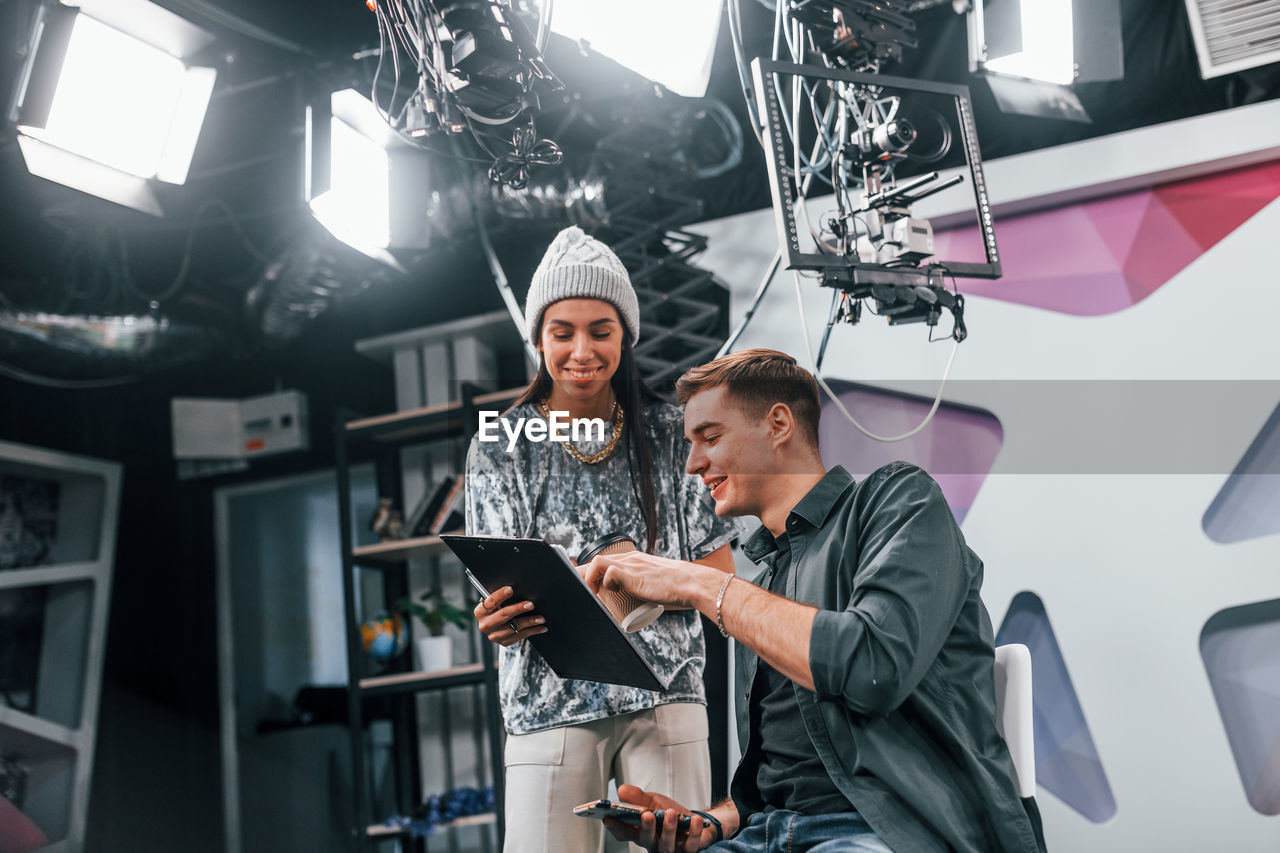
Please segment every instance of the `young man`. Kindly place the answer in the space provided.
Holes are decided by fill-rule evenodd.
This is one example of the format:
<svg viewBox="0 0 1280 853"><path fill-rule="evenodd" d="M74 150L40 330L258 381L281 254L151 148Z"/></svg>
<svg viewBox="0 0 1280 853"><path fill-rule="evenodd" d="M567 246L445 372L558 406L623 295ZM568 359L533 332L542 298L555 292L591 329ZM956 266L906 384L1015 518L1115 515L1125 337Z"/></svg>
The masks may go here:
<svg viewBox="0 0 1280 853"><path fill-rule="evenodd" d="M979 595L983 564L967 546L936 483L918 467L893 462L858 483L842 468L825 469L818 452L819 395L814 377L781 352L752 348L686 372L676 385L690 447L687 468L706 483L720 516L756 515L762 524L743 549L764 570L752 582L691 563L634 553L596 558L584 572L592 587L623 588L646 600L696 608L738 641L738 730L743 753L728 799L703 813L632 785L619 789L621 800L665 811L661 826L648 811L637 830L608 821L611 832L652 850L733 853L788 851L938 853L1042 853L1044 846L1036 803L1018 798L1010 755L994 724L993 627ZM687 833L676 827L681 813L693 815Z"/></svg>

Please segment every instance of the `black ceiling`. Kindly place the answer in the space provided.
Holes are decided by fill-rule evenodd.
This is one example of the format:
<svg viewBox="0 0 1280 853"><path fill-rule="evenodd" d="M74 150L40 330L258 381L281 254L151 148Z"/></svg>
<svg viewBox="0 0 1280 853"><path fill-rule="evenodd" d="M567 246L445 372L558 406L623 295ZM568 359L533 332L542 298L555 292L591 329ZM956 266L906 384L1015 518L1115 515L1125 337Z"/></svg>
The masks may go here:
<svg viewBox="0 0 1280 853"><path fill-rule="evenodd" d="M163 315L220 331L219 347L242 358L254 358L254 342L245 327L244 292L309 220L300 200L302 106L307 87L368 86L375 60L351 58L379 43L374 17L360 0L159 0L218 35L208 59L219 66L218 84L187 184L167 193L168 216L155 220L27 175L9 126L0 139L0 307L81 314L143 313L154 298ZM1174 0L1121 0L1126 76L1118 82L1080 85L1077 93L1094 120L1092 125L1001 114L986 89L968 75L963 21L946 2L915 13L921 45L886 73L971 85L983 157L989 159L1280 96L1277 65L1204 82L1200 77L1183 4ZM302 336L304 346L350 348L350 340L502 307L474 236L464 235L448 246L437 246L407 281L378 283L363 295L321 316ZM680 103L676 96L654 97L652 87L601 57L583 57L576 46L554 37L546 59L568 87L565 98L545 102L539 130L556 129L569 168L583 160L603 133L626 111L648 111L659 120ZM719 178L690 182L686 190L703 201L701 218L712 218L769 205L760 149L747 144L742 163ZM11 91L33 0L0 0L0 93ZM546 238L535 229L497 235L497 248L519 295ZM745 114L726 28L722 26L709 95L723 100L745 126ZM742 0L747 55L768 53L773 14L758 0ZM257 39L200 11L212 6L260 29ZM49 367L65 376L102 374L105 369L88 364ZM38 374L40 365L21 365Z"/></svg>

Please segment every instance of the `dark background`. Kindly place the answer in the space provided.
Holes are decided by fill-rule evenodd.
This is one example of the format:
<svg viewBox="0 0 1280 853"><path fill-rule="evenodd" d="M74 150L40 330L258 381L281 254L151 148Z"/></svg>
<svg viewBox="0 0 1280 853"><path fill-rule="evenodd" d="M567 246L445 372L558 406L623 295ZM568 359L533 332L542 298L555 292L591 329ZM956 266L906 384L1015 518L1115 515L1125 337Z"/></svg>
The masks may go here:
<svg viewBox="0 0 1280 853"><path fill-rule="evenodd" d="M293 45L276 47L191 12L181 1L161 2L219 37L209 58L220 74L187 185L166 195L167 217L155 220L27 175L9 125L0 136L0 310L44 311L77 315L146 313L151 307L194 331L191 344L130 362L0 345L0 365L36 376L20 381L9 368L0 373L0 438L122 462L125 476L106 654L104 694L89 823L88 850L221 850L214 594L213 489L228 483L332 467L331 427L338 408L374 414L394 409L390 369L354 354L353 340L503 307L472 232L464 230L417 259L406 279L375 280L361 295L331 307L287 341L264 339L245 306L245 295L269 263L312 226L300 199L302 102L310 86L367 86L375 60L351 57L379 43L373 16L360 0L214 0L215 5ZM1273 98L1280 94L1277 65L1204 82L1199 74L1183 3L1172 0L1125 0L1121 4L1126 73L1121 81L1077 87L1093 125L1003 115L967 69L964 24L947 3L916 13L921 45L886 73L971 85L983 157L989 159ZM179 481L171 452L170 399L175 396L240 398L294 388L307 394L312 416L311 451L255 461L249 474ZM580 166L622 115L655 126L685 106L609 62L554 37L546 59L569 87L563 98L546 102L539 129L557 128L569 170ZM748 138L742 163L719 178L690 182L681 189L701 201L700 218L714 218L769 205L762 153ZM494 242L518 296L554 228L533 224L497 231ZM11 91L33 3L0 0L0 93ZM711 89L745 125L745 112L723 23ZM773 13L754 0L743 0L747 54L768 55ZM680 142L698 157L705 142L694 129Z"/></svg>

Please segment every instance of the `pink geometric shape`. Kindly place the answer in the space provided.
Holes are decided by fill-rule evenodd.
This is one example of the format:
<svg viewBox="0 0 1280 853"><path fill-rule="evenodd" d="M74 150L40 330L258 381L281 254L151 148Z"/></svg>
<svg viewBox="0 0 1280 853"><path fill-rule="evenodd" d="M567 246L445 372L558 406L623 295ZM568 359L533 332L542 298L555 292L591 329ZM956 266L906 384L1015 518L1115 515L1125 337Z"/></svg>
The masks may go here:
<svg viewBox="0 0 1280 853"><path fill-rule="evenodd" d="M1081 206L1086 212L1104 243L1109 247L1113 260L1122 267L1136 239L1143 218L1149 205L1153 203L1154 194L1148 190L1119 195Z"/></svg>
<svg viewBox="0 0 1280 853"><path fill-rule="evenodd" d="M934 236L934 244L935 258L968 263L986 263L984 248L980 233L976 227L960 227L936 230ZM1001 228L1003 220L996 220L997 239L1002 252L1004 247Z"/></svg>
<svg viewBox="0 0 1280 853"><path fill-rule="evenodd" d="M1114 270L1070 276L1055 276L1051 274L1015 278L1008 273L999 280L965 280L959 289L966 295L977 295L1078 316L1093 316L1111 313L1130 307L1134 302L1127 280L1122 270Z"/></svg>
<svg viewBox="0 0 1280 853"><path fill-rule="evenodd" d="M1280 195L1280 162L1273 162L1054 209L996 219L996 231L1004 274L1000 280L965 280L961 292L1087 317L1120 311L1143 300ZM942 230L935 234L935 258L979 262L985 260L977 226Z"/></svg>
<svg viewBox="0 0 1280 853"><path fill-rule="evenodd" d="M1203 249L1170 211L1154 198L1142 220L1133 246L1123 265L1123 270L1128 282L1133 305L1138 303L1171 279L1203 253Z"/></svg>
<svg viewBox="0 0 1280 853"><path fill-rule="evenodd" d="M1006 273L1022 279L1071 277L1077 275L1113 271L1118 267L1111 248L1102 238L1086 204L1018 216L998 223L997 234Z"/></svg>
<svg viewBox="0 0 1280 853"><path fill-rule="evenodd" d="M901 460L919 465L936 480L958 523L963 521L1001 447L1004 432L997 418L984 410L942 402L930 423L914 437L890 444L875 441L860 433L827 398L823 398L819 434L822 457L827 466L842 465L859 480L890 461ZM839 380L831 380L829 384L850 412L866 428L881 435L897 435L918 426L928 412L933 401Z"/></svg>
<svg viewBox="0 0 1280 853"><path fill-rule="evenodd" d="M1280 195L1280 162L1258 167L1240 169L1200 179L1175 183L1156 189L1156 196L1173 214L1203 249L1210 248Z"/></svg>

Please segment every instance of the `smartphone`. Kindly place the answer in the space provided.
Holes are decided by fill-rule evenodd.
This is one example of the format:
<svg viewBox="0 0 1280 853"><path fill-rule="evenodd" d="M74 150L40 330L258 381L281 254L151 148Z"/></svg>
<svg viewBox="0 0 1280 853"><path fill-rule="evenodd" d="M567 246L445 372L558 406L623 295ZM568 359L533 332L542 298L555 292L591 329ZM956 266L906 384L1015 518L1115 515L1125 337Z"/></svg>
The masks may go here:
<svg viewBox="0 0 1280 853"><path fill-rule="evenodd" d="M600 819L611 817L631 826L640 826L641 817L646 809L641 806L624 803L616 803L606 799L601 799L574 807L574 814L582 817ZM688 831L691 824L691 816L683 813L677 821L677 831ZM652 810L656 820L660 824L664 817L664 809Z"/></svg>

